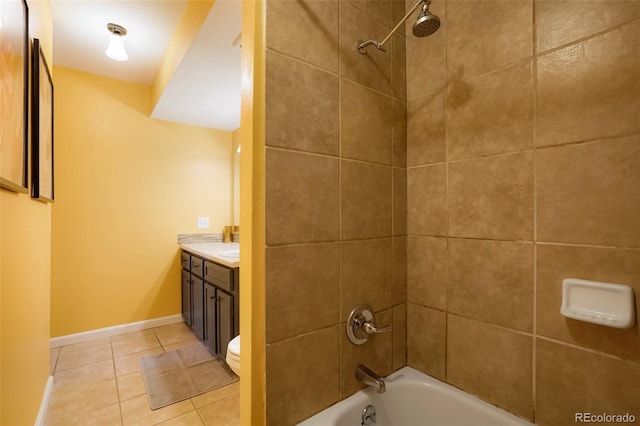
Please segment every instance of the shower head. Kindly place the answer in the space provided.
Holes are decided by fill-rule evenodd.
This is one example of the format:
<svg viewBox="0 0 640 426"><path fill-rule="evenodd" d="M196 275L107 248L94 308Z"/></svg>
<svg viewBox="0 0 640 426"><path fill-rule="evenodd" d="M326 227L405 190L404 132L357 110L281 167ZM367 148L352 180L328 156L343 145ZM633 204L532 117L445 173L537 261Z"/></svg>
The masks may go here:
<svg viewBox="0 0 640 426"><path fill-rule="evenodd" d="M429 7L430 1L423 4L422 10L416 22L413 26L412 31L414 36L419 37L423 37L428 36L434 33L439 29L441 22L438 16L433 14L429 11Z"/></svg>
<svg viewBox="0 0 640 426"><path fill-rule="evenodd" d="M402 19L381 42L374 40L368 40L366 41L358 40L356 44L357 51L362 54L367 54L366 48L371 45L374 45L378 50L385 51L384 46L385 44L391 37L418 8L422 4L422 10L416 22L413 26L413 34L417 37L423 37L431 35L439 29L440 25L440 18L429 11L429 5L431 4L431 0L418 0L415 4L405 15Z"/></svg>

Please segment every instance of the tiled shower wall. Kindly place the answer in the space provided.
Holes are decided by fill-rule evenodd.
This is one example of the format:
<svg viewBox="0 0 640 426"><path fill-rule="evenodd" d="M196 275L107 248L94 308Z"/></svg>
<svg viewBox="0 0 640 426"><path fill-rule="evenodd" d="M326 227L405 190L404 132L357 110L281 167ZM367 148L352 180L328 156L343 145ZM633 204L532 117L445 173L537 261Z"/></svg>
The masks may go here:
<svg viewBox="0 0 640 426"><path fill-rule="evenodd" d="M354 379L356 365L363 363L383 376L406 364L406 95L404 34L392 38L387 53L372 51L367 55L359 55L355 48L357 38L383 38L404 6L403 2L268 1L267 6L266 39L266 325L266 391L267 423L271 425L293 425L357 391L362 385ZM364 345L356 347L346 340L345 323L353 306L367 302L376 311L378 326L393 325L393 332L377 335Z"/></svg>
<svg viewBox="0 0 640 426"><path fill-rule="evenodd" d="M573 425L576 413L634 414L640 419L640 332L637 324L625 331L567 319L560 315L562 279L570 277L632 285L636 293L636 312L639 308L640 277L640 1L479 1L435 0L432 9L444 22L437 34L423 40L406 35L408 211L407 334L408 364L539 424Z"/></svg>

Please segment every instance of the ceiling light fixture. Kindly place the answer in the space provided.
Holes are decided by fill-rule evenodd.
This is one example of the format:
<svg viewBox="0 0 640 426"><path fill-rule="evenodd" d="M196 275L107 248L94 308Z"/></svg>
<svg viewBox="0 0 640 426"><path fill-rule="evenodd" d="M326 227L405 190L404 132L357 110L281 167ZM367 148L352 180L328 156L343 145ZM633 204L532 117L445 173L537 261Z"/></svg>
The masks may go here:
<svg viewBox="0 0 640 426"><path fill-rule="evenodd" d="M107 27L111 34L110 42L105 54L109 57L115 60L122 61L128 60L128 56L124 48L124 39L123 37L127 34L127 30L123 27L119 25L112 23L108 23Z"/></svg>

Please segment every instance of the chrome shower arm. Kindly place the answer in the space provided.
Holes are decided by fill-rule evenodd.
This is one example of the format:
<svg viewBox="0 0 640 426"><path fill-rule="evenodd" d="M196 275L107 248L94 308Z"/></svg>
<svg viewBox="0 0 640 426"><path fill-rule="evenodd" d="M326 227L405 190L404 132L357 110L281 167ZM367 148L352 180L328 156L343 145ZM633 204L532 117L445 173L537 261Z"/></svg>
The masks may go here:
<svg viewBox="0 0 640 426"><path fill-rule="evenodd" d="M362 54L366 54L366 47L373 45L380 50L385 51L383 47L384 45L397 30L415 11L422 3L430 4L430 0L418 0L416 4L412 8L381 42L374 40L370 40L364 41L358 40L357 44L357 48L358 52Z"/></svg>

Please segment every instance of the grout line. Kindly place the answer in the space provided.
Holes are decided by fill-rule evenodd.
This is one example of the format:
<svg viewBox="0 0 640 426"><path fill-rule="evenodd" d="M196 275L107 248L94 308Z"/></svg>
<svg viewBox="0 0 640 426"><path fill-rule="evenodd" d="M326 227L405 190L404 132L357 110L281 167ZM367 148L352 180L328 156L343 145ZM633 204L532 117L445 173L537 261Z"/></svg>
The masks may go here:
<svg viewBox="0 0 640 426"><path fill-rule="evenodd" d="M532 27L533 31L531 68L532 90L532 140L534 149L533 158L533 219L533 282L532 318L533 322L532 349L532 397L533 407L532 420L535 424L537 401L537 341L536 337L537 333L537 238L538 233L537 228L537 213L538 209L537 202L538 197L537 190L537 164L538 160L536 147L537 145L537 95L538 91L537 84L538 80L537 75L537 68L538 64L536 55L537 41L536 2L532 1Z"/></svg>
<svg viewBox="0 0 640 426"><path fill-rule="evenodd" d="M635 365L640 365L640 360L636 361L634 360L628 359L609 353L596 350L591 348L580 346L574 343L562 341L544 336L539 335L534 337L538 340L541 340L563 346L582 351L601 356L618 361Z"/></svg>
<svg viewBox="0 0 640 426"><path fill-rule="evenodd" d="M640 22L640 18L636 18L623 22L613 26L610 26L605 29L588 35L561 45L542 51L536 53L537 57L543 56L554 53L567 48L579 45L584 42L593 39L597 38L608 33L613 32L627 26L635 25L636 23Z"/></svg>

